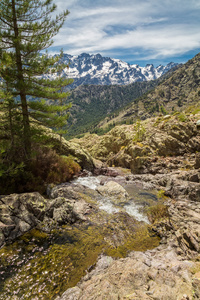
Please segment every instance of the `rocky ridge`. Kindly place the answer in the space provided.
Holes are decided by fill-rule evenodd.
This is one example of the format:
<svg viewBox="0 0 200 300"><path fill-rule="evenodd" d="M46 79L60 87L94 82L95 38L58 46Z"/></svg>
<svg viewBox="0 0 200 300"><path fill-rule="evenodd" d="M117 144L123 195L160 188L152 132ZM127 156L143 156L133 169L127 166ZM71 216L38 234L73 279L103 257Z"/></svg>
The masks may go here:
<svg viewBox="0 0 200 300"><path fill-rule="evenodd" d="M69 88L74 88L80 85L86 85L90 84L101 85L114 85L112 84L123 85L128 84L139 81L146 81L153 80L158 78L167 72L172 68L178 65L178 64L172 62L164 66L160 65L157 67L155 67L151 64L146 65L145 67L141 67L135 64L131 65L118 59L114 59L107 57L102 57L100 54L92 55L84 53L78 56L74 56L66 54L65 53L62 59L62 62L70 66L65 68L62 75L74 79L74 83ZM50 78L56 76L56 74L50 75L49 74Z"/></svg>
<svg viewBox="0 0 200 300"><path fill-rule="evenodd" d="M154 174L167 172L168 167L171 163L171 168L186 168L190 167L190 160L194 159L195 153L200 150L200 143L199 132L197 129L196 125L199 115L187 115L178 113L178 114L156 117L141 122L139 121L132 125L125 125L117 126L102 137L95 134L87 134L82 138L72 140L85 148L93 157L102 161L111 166L130 168L133 173L150 173Z"/></svg>

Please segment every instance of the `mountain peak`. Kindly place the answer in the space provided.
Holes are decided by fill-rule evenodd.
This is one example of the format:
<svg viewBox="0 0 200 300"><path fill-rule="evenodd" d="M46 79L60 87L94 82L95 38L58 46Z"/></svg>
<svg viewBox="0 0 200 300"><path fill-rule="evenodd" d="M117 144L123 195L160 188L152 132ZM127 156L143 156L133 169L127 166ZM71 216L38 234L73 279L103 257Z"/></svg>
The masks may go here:
<svg viewBox="0 0 200 300"><path fill-rule="evenodd" d="M66 63L66 65L70 62L69 68L64 69L63 72L64 76L74 79L74 83L69 88L74 88L80 85L86 84L105 85L123 85L130 84L136 82L146 81L153 80L158 78L167 72L178 64L172 62L164 66L161 65L155 68L153 64L148 64L144 67L140 67L139 65L135 64L130 65L130 64L119 59L113 59L109 57L103 57L100 53L95 54L81 53L80 55L76 56L64 54L62 62Z"/></svg>

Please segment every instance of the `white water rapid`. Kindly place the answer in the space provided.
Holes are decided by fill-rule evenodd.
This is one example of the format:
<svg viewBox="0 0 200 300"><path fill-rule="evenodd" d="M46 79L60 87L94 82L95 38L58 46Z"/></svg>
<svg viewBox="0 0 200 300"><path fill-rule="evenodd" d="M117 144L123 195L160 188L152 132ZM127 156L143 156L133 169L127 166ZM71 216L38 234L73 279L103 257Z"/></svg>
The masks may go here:
<svg viewBox="0 0 200 300"><path fill-rule="evenodd" d="M118 212L123 211L127 212L130 216L132 216L138 221L142 221L149 224L149 220L148 219L141 211L142 206L141 205L137 205L134 201L134 199L129 200L126 204L121 204L120 206L113 203L111 199L107 197L101 197L101 199L98 204L99 205L99 209L101 209L105 211L110 214ZM86 177L80 177L74 180L73 183L76 184L80 184L91 189L96 190L96 189L100 184L102 177L103 176L97 177L93 176L90 176Z"/></svg>

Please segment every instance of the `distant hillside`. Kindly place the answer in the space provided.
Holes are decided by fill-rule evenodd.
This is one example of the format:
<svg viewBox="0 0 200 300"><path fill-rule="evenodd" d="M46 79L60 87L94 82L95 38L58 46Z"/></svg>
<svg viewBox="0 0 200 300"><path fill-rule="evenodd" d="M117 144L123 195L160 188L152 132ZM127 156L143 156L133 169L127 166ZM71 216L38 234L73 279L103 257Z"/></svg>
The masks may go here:
<svg viewBox="0 0 200 300"><path fill-rule="evenodd" d="M118 59L113 59L109 57L102 57L100 54L92 55L83 52L80 56L75 56L64 54L62 61L66 66L70 62L69 66L63 69L62 75L74 79L74 83L67 88L73 89L78 86L83 85L93 84L98 85L125 85L130 84L136 82L148 81L156 79L160 77L178 64L171 62L165 66L161 65L155 67L151 64L146 65L145 67L141 67L135 64L131 65ZM57 76L56 73L48 76L49 78Z"/></svg>
<svg viewBox="0 0 200 300"><path fill-rule="evenodd" d="M152 116L160 113L165 114L171 113L184 110L190 106L196 106L200 105L200 53L193 58L173 72L166 78L163 76L157 86L139 99L133 102L119 112L117 116L112 116L112 121L107 119L107 118L98 125L98 127L108 127L114 122L115 124L126 123L128 124L133 122L138 118L142 119L146 119Z"/></svg>
<svg viewBox="0 0 200 300"><path fill-rule="evenodd" d="M155 79L154 81L144 82L137 82L129 85L123 86L115 85L111 86L95 85L83 85L78 87L72 91L70 96L67 100L72 103L72 107L70 110L70 116L68 122L68 138L80 134L84 133L88 131L93 131L100 121L106 117L109 121L112 113L112 118L116 116L116 111L121 109L131 102L132 103L139 102L136 99L148 91L154 88L158 83Z"/></svg>

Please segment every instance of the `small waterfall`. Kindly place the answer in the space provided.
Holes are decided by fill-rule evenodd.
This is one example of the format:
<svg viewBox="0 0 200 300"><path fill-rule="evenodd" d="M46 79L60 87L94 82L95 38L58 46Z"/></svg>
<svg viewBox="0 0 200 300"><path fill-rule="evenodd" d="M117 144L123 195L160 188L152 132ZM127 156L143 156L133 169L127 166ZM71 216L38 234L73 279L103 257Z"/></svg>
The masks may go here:
<svg viewBox="0 0 200 300"><path fill-rule="evenodd" d="M89 176L87 177L79 177L72 182L75 184L80 184L84 186L94 190L96 189L99 184L100 186L100 179L97 177L93 176Z"/></svg>
<svg viewBox="0 0 200 300"><path fill-rule="evenodd" d="M124 205L124 208L127 213L132 216L138 221L142 221L148 224L150 224L149 220L148 219L145 215L140 212L140 208L141 210L142 206L136 205L133 201L130 203L128 203Z"/></svg>
<svg viewBox="0 0 200 300"><path fill-rule="evenodd" d="M142 206L138 205L132 200L127 201L127 203L118 205L114 204L111 199L102 196L100 200L99 201L99 209L101 209L105 211L110 214L116 213L121 211L125 211L128 214L133 217L138 221L142 221L148 224L149 224L148 218L141 212L140 213ZM90 176L86 177L80 177L74 180L73 183L76 184L80 184L91 189L95 190L99 186L103 176L96 177L94 176Z"/></svg>

